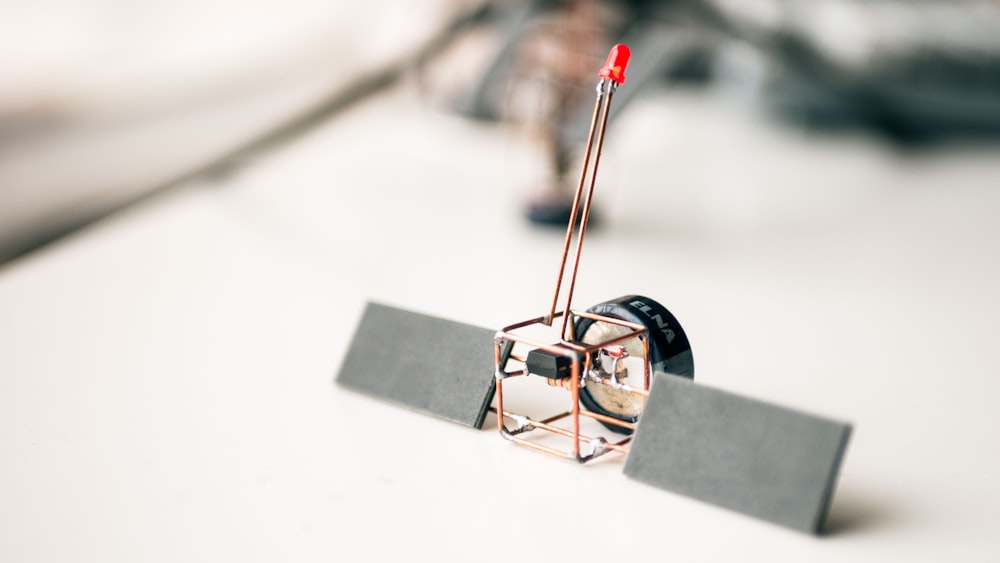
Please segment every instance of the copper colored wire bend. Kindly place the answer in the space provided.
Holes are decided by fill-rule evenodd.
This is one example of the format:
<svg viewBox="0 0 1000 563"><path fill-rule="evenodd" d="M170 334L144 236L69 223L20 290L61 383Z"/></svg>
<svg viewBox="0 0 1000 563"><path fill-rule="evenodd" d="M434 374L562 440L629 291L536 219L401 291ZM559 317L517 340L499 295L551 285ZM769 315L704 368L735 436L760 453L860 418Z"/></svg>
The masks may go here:
<svg viewBox="0 0 1000 563"><path fill-rule="evenodd" d="M592 438L581 434L580 415L633 431L636 425L599 413L580 411L580 394L585 374L591 374L593 359L602 348L622 343L633 338L639 338L643 346L644 373L642 390L620 387L643 397L649 395L649 344L644 325L587 312L573 311L571 307L596 181L612 97L618 85L624 81L624 72L629 54L627 47L619 45L612 49L597 87L597 96L588 133L580 178L574 196L550 309L548 315L513 324L498 331L495 341L495 366L497 427L503 437L520 445L557 456L585 462L611 451L626 453L631 436L613 443L603 438ZM571 395L571 409L539 421L505 410L503 396L504 379L528 374L528 368L506 372L506 364L512 360L524 364L528 357L512 352L516 343L569 359L570 375L564 379L550 379L548 383L567 389ZM572 319L583 318L617 325L627 329L625 333L600 343L586 344L575 341ZM519 329L540 324L550 326L561 316L560 343L542 343L515 333ZM537 429L572 439L572 449L565 451L520 437L520 435ZM576 243L563 312L556 313L556 309L566 276L566 267L575 234ZM567 417L571 418L571 429L555 426L555 422ZM590 444L591 452L581 455L581 442ZM513 430L506 427L505 418L519 423ZM591 171L590 160L593 155L593 167Z"/></svg>

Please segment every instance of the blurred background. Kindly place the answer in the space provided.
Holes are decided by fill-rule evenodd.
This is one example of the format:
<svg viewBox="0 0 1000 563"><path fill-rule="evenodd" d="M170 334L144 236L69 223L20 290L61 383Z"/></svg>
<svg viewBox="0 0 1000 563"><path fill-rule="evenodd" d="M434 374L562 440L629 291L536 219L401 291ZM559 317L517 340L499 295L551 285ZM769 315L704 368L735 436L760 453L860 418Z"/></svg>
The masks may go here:
<svg viewBox="0 0 1000 563"><path fill-rule="evenodd" d="M850 129L900 151L924 153L946 147L992 144L1000 137L1000 6L993 1L797 0L495 0L382 0L364 5L303 0L200 0L119 2L111 0L3 0L0 11L0 262L25 254L108 213L198 174L223 174L258 153L332 117L365 97L407 78L428 106L473 119L512 126L544 156L537 184L523 202L525 217L539 224L562 224L592 101L592 73L614 42L627 42L637 54L614 111L628 110L632 98L655 90L659 104L670 105L672 92L734 99L789 127L836 135Z"/></svg>

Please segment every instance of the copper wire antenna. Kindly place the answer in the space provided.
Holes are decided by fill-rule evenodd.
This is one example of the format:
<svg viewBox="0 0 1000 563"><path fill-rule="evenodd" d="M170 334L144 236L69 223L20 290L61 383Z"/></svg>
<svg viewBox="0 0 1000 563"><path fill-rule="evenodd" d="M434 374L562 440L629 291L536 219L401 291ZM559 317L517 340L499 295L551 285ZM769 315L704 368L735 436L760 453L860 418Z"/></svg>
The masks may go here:
<svg viewBox="0 0 1000 563"><path fill-rule="evenodd" d="M635 429L634 420L597 408L581 408L582 397L591 397L593 406L595 402L586 388L607 387L608 391L601 394L615 404L641 405L648 394L651 372L648 326L638 321L589 311L574 311L572 304L583 244L585 239L608 118L614 93L625 80L625 73L631 54L629 47L620 43L611 49L605 65L600 69L593 112L585 146L583 162L567 227L550 308L546 315L515 324L498 331L495 341L495 368L498 430L504 438L536 450L585 462L610 452L626 453L631 436L609 440L602 436L589 436L581 433L581 416L591 418L621 433L630 434ZM505 409L503 383L505 379L530 375L545 378L549 385L566 389L571 393L570 410L537 420ZM557 343L541 342L525 335L522 330L535 325L552 326L561 317ZM541 430L570 439L570 447L561 449L521 436L534 430ZM625 357L636 356L642 359L641 378L638 385L625 382ZM575 326L581 322L589 322L589 326L602 326L601 336L588 342L577 338ZM570 418L570 428L558 426L555 422ZM561 311L556 312L564 289L564 304ZM515 424L509 428L507 420Z"/></svg>
<svg viewBox="0 0 1000 563"><path fill-rule="evenodd" d="M563 338L572 338L567 333L569 314L580 260L581 252L591 211L591 205L612 98L618 86L625 82L625 71L631 57L631 50L625 44L618 44L613 47L604 66L599 73L600 78L596 90L597 94L585 146L582 168L571 208L571 213L568 223L555 287L549 312L546 318L546 325L552 323L564 280L566 266L572 241L576 234L576 246L574 252L573 268L569 277L569 286L563 311L563 323L561 331ZM577 219L580 212L581 197L587 184L588 172L592 153L594 153L593 169L583 202L582 217L578 224ZM596 151L593 151L596 131Z"/></svg>

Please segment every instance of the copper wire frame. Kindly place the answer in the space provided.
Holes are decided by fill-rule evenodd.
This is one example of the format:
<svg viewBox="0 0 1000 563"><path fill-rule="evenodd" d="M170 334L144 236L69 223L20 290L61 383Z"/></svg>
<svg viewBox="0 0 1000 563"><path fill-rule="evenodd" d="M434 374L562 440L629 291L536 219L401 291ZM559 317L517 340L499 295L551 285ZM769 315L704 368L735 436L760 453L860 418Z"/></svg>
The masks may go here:
<svg viewBox="0 0 1000 563"><path fill-rule="evenodd" d="M571 306L592 200L612 98L618 86L617 81L603 78L597 84L597 94L585 147L582 169L572 205L549 314L507 326L497 332L495 339L495 366L497 427L503 438L535 450L584 463L610 452L627 453L631 435L615 442L600 436L593 437L582 434L580 429L581 415L629 430L635 430L635 424L581 408L580 397L581 389L588 385L605 385L643 397L648 397L650 382L649 345L646 327L640 324L588 312L573 310ZM524 358L513 353L518 344L569 358L569 377L547 380L549 384L566 388L570 393L570 410L538 420L504 409L504 383L508 378L535 376L529 373ZM644 373L642 390L621 383L611 376L603 377L594 369L593 362L602 349L639 337L642 344ZM576 340L574 326L579 318L626 327L627 333L594 344L587 344ZM523 329L538 325L552 327L560 316L562 320L557 343L539 341L519 333ZM569 438L572 447L561 450L521 436L537 430ZM567 277L564 311L556 312L557 304ZM566 270L574 237L576 244L570 272ZM567 418L571 424L568 429L554 423ZM512 361L522 364L521 369L509 369L508 364ZM509 429L506 420L513 420L517 425ZM587 444L589 451L583 452L582 444ZM589 170L592 156L594 169Z"/></svg>
<svg viewBox="0 0 1000 563"><path fill-rule="evenodd" d="M608 380L592 375L592 363L596 353L607 347L617 345L637 337L643 345L643 385L641 389L621 384L614 385L616 389L647 397L650 381L649 346L646 326L597 314L574 310L570 313L574 320L582 318L619 325L628 329L628 333L594 344L586 344L566 339L556 344L542 342L518 333L518 331L536 325L551 326L546 317L538 317L508 326L498 331L495 341L495 362L497 427L503 438L535 450L584 463L610 452L627 453L631 435L614 442L602 436L589 436L581 433L581 417L587 417L631 430L635 430L635 424L580 408L580 390L587 385L613 385ZM523 364L525 358L503 351L509 343L522 345L562 355L570 359L570 376L554 383L570 391L570 409L541 419L535 419L506 409L504 401L504 380L516 377L535 377L524 369L510 369L508 364L514 363ZM571 439L570 449L561 450L522 436L537 429ZM553 423L569 417L570 427L559 426ZM513 420L517 426L507 427L506 420ZM589 451L584 451L582 444L589 446Z"/></svg>

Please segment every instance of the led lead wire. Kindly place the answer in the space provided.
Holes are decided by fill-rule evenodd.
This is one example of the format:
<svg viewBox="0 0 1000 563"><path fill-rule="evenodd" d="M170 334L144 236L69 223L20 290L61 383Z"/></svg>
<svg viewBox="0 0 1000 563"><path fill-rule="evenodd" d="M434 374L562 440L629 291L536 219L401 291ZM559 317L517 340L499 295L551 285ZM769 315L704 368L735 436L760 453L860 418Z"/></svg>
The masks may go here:
<svg viewBox="0 0 1000 563"><path fill-rule="evenodd" d="M550 325L553 321L565 277L570 248L575 234L576 238L572 270L569 275L569 281L560 333L563 340L572 340L574 336L569 321L582 247L590 216L592 200L612 98L617 87L625 82L625 72L631 53L627 46L619 44L613 47L604 66L599 73L601 79L597 86L597 96L588 133L580 177L574 196L554 292L546 323ZM594 160L589 183L587 179L592 154ZM577 218L582 212L582 216L577 229ZM581 198L583 198L582 211L580 207ZM596 151L594 150L595 138L596 130ZM584 186L588 189L584 197Z"/></svg>

